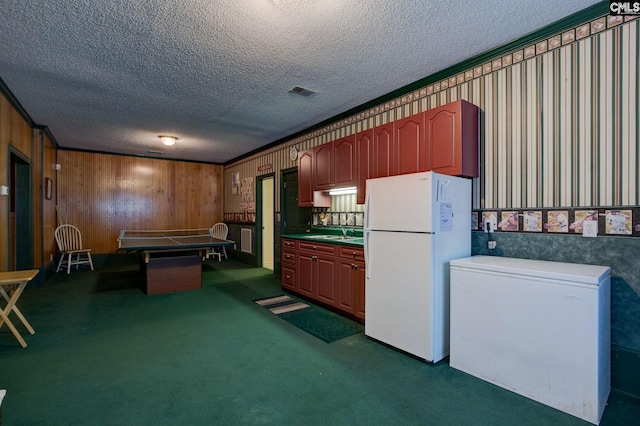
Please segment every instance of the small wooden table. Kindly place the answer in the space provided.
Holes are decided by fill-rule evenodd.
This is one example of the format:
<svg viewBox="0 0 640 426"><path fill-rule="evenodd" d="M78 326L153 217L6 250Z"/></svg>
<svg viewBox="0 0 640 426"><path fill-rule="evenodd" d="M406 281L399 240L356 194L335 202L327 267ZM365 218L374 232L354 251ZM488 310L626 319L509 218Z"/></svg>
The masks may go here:
<svg viewBox="0 0 640 426"><path fill-rule="evenodd" d="M32 335L36 332L34 330L22 314L16 305L16 303L27 284L30 281L38 274L38 270L24 270L18 271L0 272L0 295L7 301L7 305L0 313L0 328L6 323L22 347L27 347L26 343L8 317L12 310Z"/></svg>

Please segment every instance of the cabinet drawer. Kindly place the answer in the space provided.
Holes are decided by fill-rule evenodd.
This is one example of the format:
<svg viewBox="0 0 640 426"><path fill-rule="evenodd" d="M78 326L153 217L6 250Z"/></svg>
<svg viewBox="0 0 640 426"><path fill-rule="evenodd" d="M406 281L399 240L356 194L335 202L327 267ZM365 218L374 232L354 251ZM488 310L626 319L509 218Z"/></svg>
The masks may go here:
<svg viewBox="0 0 640 426"><path fill-rule="evenodd" d="M296 240L282 239L282 247L284 248L291 249L295 249L296 247Z"/></svg>
<svg viewBox="0 0 640 426"><path fill-rule="evenodd" d="M294 251L287 250L283 250L282 253L282 262L285 263L291 264L295 266L297 258L297 253Z"/></svg>
<svg viewBox="0 0 640 426"><path fill-rule="evenodd" d="M347 247L342 246L341 248L340 246L340 255L341 257L350 259L355 260L364 261L364 250L359 248Z"/></svg>
<svg viewBox="0 0 640 426"><path fill-rule="evenodd" d="M282 285L285 287L292 288L290 289L295 289L296 282L295 277L296 279L296 270L287 266L283 266L282 271Z"/></svg>
<svg viewBox="0 0 640 426"><path fill-rule="evenodd" d="M304 251L316 253L335 254L336 252L336 246L328 244L322 244L310 242L306 242L300 241L299 244L299 249Z"/></svg>

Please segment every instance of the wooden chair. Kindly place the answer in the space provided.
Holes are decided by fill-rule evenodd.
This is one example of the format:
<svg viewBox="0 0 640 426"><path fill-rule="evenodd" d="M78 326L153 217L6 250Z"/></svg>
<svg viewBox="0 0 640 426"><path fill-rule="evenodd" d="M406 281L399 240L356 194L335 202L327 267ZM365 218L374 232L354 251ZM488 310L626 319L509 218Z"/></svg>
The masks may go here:
<svg viewBox="0 0 640 426"><path fill-rule="evenodd" d="M94 269L91 256L91 249L87 248L83 248L81 234L79 229L73 225L68 224L64 224L57 227L54 233L61 257L56 270L57 273L64 265L67 269L69 275L71 266L75 265L77 270L79 265L88 263L93 271Z"/></svg>
<svg viewBox="0 0 640 426"><path fill-rule="evenodd" d="M212 231L214 238L225 240L227 239L228 232L228 228L225 223L219 222L212 227ZM220 262L223 255L225 259L228 259L226 249L224 246L220 248L213 248L211 251L211 256L217 256Z"/></svg>

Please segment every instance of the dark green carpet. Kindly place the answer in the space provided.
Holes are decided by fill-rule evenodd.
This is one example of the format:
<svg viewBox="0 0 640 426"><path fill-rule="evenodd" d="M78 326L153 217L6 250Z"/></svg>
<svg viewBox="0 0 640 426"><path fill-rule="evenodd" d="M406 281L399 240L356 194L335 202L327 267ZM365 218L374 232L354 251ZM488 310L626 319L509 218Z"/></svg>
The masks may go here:
<svg viewBox="0 0 640 426"><path fill-rule="evenodd" d="M334 342L364 331L364 327L358 323L335 313L313 305L311 303L304 301L308 307L290 312L276 313L276 316L286 321L304 331L328 343ZM260 305L267 309L290 306L302 301L294 297L283 302L264 305Z"/></svg>
<svg viewBox="0 0 640 426"><path fill-rule="evenodd" d="M203 267L203 289L148 297L138 288L137 258L121 255L97 262L97 270L54 275L42 287L28 286L18 305L37 333L33 335L22 333L29 347L21 348L6 327L0 328L0 387L8 390L2 405L3 426L42 425L507 425L586 425L576 418L450 368L446 360L435 365L426 364L373 341L359 333L329 344L280 320L252 301L281 292L279 279L266 270L248 267L233 261L207 261ZM631 425L640 423L640 409L636 401L614 392L609 400L601 425Z"/></svg>

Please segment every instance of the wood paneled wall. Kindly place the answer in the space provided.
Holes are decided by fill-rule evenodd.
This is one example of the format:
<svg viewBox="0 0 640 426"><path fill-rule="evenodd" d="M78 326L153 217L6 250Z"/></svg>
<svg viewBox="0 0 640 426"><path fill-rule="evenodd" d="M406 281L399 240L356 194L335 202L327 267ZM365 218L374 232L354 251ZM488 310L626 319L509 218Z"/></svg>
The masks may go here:
<svg viewBox="0 0 640 426"><path fill-rule="evenodd" d="M12 105L4 94L0 92L0 185L10 186L10 152L16 152L31 162L32 170L37 167L38 158L32 158L32 141L31 126ZM0 196L0 271L6 271L10 269L9 261L10 239L9 231L11 216L8 196ZM34 239L41 234L37 222L36 215L34 215Z"/></svg>
<svg viewBox="0 0 640 426"><path fill-rule="evenodd" d="M113 253L117 248L117 238L120 230L206 228L222 220L223 199L222 166L206 164L72 151L58 150L58 162L62 169L57 172L58 188L57 203L61 221L78 226L82 232L84 245L92 249L93 253Z"/></svg>

